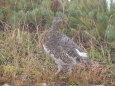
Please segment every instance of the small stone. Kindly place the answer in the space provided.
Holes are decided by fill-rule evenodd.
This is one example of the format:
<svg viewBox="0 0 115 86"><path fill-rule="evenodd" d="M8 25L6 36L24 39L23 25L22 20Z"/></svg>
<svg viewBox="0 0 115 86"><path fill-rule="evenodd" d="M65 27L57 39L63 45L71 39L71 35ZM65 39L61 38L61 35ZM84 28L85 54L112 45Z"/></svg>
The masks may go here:
<svg viewBox="0 0 115 86"><path fill-rule="evenodd" d="M12 86L10 85L6 83L7 84L1 85L4 86Z"/></svg>
<svg viewBox="0 0 115 86"><path fill-rule="evenodd" d="M45 83L40 83L39 86L47 86L47 84Z"/></svg>

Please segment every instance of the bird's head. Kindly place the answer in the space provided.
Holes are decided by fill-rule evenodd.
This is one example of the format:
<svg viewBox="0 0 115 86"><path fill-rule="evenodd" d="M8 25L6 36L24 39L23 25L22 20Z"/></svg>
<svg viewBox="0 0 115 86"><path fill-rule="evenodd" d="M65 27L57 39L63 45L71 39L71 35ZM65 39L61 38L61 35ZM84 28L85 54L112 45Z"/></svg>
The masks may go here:
<svg viewBox="0 0 115 86"><path fill-rule="evenodd" d="M63 21L61 17L55 17L52 23L52 28L54 29L58 29L60 26L62 22Z"/></svg>

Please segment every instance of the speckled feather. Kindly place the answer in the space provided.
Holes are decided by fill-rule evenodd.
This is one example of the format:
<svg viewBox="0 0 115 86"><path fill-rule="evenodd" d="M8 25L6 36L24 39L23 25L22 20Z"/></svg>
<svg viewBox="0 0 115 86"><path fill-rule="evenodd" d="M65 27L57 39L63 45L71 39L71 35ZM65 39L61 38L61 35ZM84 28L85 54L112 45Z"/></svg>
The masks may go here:
<svg viewBox="0 0 115 86"><path fill-rule="evenodd" d="M89 61L89 57L88 57L86 52L75 43L74 42L74 41L69 38L69 37L64 34L62 34L59 30L60 26L59 28L59 25L61 21L59 23L60 18L55 18L55 20L53 22L52 26L45 36L44 39L43 47L44 47L45 52L53 58L58 67L59 69L59 67L63 68L63 65L70 65L68 66L74 65L80 62L88 63ZM60 68L59 70L61 70Z"/></svg>

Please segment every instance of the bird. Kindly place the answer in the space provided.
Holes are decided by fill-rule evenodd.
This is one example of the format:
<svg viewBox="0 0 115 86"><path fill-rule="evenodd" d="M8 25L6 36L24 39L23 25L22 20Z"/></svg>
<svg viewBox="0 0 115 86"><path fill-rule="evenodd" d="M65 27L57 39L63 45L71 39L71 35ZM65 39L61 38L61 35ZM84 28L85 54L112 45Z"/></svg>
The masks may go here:
<svg viewBox="0 0 115 86"><path fill-rule="evenodd" d="M60 27L63 21L64 20L60 17L55 17L50 28L47 32L44 37L43 46L43 48L46 54L50 56L54 61L57 66L58 70L57 68L57 73L58 73L64 70L68 71L70 74L72 71L73 64L74 65L76 65L80 63L89 64L90 64L90 59L86 51L78 45L70 38L61 32L60 31Z"/></svg>

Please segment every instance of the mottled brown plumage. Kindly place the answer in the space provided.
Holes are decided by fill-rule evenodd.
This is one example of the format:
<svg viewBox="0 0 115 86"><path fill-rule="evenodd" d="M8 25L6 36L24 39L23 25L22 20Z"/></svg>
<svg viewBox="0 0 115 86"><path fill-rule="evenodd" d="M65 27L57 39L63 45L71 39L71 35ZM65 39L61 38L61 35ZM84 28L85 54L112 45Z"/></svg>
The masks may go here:
<svg viewBox="0 0 115 86"><path fill-rule="evenodd" d="M72 40L68 37L59 31L60 27L60 25L62 22L62 18L58 17L56 17L53 22L51 27L47 33L45 34L43 46L46 53L51 56L53 60L54 60L58 67L58 72L60 72L65 66L68 67L69 72L71 72L72 66L80 63L89 64L89 58L86 52L75 43L74 42L73 40Z"/></svg>

